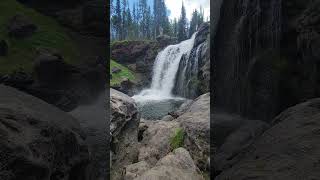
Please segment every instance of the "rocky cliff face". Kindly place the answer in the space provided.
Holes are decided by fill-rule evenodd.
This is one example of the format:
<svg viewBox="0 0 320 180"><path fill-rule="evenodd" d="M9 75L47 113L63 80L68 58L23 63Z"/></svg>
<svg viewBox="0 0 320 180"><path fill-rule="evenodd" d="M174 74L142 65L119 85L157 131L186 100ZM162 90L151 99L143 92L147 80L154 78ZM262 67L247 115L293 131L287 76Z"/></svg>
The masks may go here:
<svg viewBox="0 0 320 180"><path fill-rule="evenodd" d="M319 73L318 61L319 59L319 53L314 49L319 49L319 18L319 0L313 1L287 1L273 0L269 1L257 0L252 1L230 0L224 0L221 7L220 20L216 29L216 34L213 40L214 71L214 77L215 107L221 109L231 112L238 113L245 116L266 120L271 118L285 108L302 101L319 95L318 81Z"/></svg>
<svg viewBox="0 0 320 180"><path fill-rule="evenodd" d="M202 94L209 92L210 86L210 23L206 22L206 23L201 24L197 31L194 41L193 48L191 49L189 58L186 58L186 56L182 56L180 62L178 71L176 77L176 83L172 93L176 94L176 95L188 98L193 99L197 97Z"/></svg>

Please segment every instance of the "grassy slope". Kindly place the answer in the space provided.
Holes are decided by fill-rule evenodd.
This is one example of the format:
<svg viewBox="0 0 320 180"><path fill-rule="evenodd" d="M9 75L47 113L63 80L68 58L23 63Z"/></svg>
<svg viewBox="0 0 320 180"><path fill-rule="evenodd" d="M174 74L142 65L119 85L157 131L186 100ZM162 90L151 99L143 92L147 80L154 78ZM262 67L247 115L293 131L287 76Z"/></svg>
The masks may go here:
<svg viewBox="0 0 320 180"><path fill-rule="evenodd" d="M110 60L110 72L112 75L112 79L110 80L110 84L111 86L115 85L120 84L123 78L127 78L132 81L136 80L135 79L135 76L133 72L126 67L118 63L113 60ZM117 67L118 68L122 70L118 73L112 73L112 69L113 67Z"/></svg>
<svg viewBox="0 0 320 180"><path fill-rule="evenodd" d="M8 42L9 46L9 55L6 57L0 57L0 73L8 73L21 68L28 72L32 71L31 70L33 61L36 55L36 49L40 48L44 48L58 50L63 56L66 62L73 64L75 64L77 59L76 54L76 49L74 45L63 29L59 25L56 21L49 17L40 14L34 10L26 7L19 3L14 0L1 0L0 3L0 39L4 39ZM20 40L20 39L8 38L7 26L8 20L16 14L23 14L30 18L32 22L38 26L38 30L35 34L28 38Z"/></svg>

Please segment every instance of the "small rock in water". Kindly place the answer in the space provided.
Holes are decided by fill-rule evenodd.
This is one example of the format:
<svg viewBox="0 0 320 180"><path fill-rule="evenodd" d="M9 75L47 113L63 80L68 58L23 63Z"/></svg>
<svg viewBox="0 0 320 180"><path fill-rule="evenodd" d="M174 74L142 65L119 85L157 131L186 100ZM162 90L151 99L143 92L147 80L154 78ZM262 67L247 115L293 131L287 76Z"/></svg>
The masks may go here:
<svg viewBox="0 0 320 180"><path fill-rule="evenodd" d="M7 56L8 54L8 45L6 41L5 40L1 40L0 43L0 56Z"/></svg>
<svg viewBox="0 0 320 180"><path fill-rule="evenodd" d="M165 116L160 120L165 121L172 121L174 119L171 115L167 115Z"/></svg>
<svg viewBox="0 0 320 180"><path fill-rule="evenodd" d="M175 119L179 117L179 116L176 112L172 111L174 112L169 112L168 115L169 115Z"/></svg>

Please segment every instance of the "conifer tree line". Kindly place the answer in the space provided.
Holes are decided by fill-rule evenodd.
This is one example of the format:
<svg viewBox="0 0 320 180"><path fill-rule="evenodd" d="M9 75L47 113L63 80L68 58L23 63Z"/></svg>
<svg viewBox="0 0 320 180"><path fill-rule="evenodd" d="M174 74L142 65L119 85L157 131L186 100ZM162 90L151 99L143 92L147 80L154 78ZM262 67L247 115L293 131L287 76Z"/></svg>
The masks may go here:
<svg viewBox="0 0 320 180"><path fill-rule="evenodd" d="M153 8L147 2L147 0L138 0L130 9L128 0L111 0L111 40L152 40L161 34L167 35L172 37L176 37L178 41L182 41L191 37L192 35L197 29L204 21L204 10L200 6L200 10L196 10L196 9L192 12L192 16L190 20L188 20L186 14L186 10L184 5L182 2L180 17L177 19L169 20L166 5L164 0L153 0Z"/></svg>

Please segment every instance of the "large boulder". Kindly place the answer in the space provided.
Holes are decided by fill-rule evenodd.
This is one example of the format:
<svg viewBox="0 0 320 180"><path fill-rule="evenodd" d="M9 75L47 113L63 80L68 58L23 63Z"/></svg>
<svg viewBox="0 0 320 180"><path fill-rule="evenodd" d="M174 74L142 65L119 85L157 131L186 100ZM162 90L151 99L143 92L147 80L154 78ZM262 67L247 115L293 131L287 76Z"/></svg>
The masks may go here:
<svg viewBox="0 0 320 180"><path fill-rule="evenodd" d="M123 168L137 161L138 157L138 132L140 119L140 115L138 112L136 104L133 99L126 95L111 88L110 93L110 105L111 109L110 126L110 131L112 136L112 140L110 144L111 150L113 155L112 159L111 174L112 179L116 180L123 178Z"/></svg>
<svg viewBox="0 0 320 180"><path fill-rule="evenodd" d="M127 180L132 180L137 177L143 175L143 173L144 173L150 169L151 169L151 167L148 163L144 161L140 161L140 162L129 165L126 167L125 172L126 174L124 179Z"/></svg>
<svg viewBox="0 0 320 180"><path fill-rule="evenodd" d="M35 97L23 93L11 87L0 85L0 154L0 179L46 179L77 180L84 180L87 176L86 168L89 162L89 155L88 148L84 143L85 136L78 122L73 117Z"/></svg>
<svg viewBox="0 0 320 180"><path fill-rule="evenodd" d="M211 139L211 143L218 147L219 147L224 143L226 138L232 133L235 131L244 124L245 120L244 118L238 115L219 112L217 110L213 112L211 116L211 128L215 130L212 133L212 134L214 138Z"/></svg>
<svg viewBox="0 0 320 180"><path fill-rule="evenodd" d="M195 161L196 165L202 170L206 170L208 164L207 160L209 156L210 148L210 93L202 95L196 99L194 101L189 107L187 111L176 119L175 121L180 123L184 131L186 136L184 146L190 152L192 157Z"/></svg>
<svg viewBox="0 0 320 180"><path fill-rule="evenodd" d="M238 128L238 129L233 132L225 139L223 144L219 147L217 149L213 156L213 161L212 165L211 165L215 172L211 172L218 174L216 173L222 172L222 171L231 167L241 159L241 156L250 146L263 132L269 128L268 124L262 121L254 120L249 120L245 122ZM214 139L216 139L215 136Z"/></svg>
<svg viewBox="0 0 320 180"><path fill-rule="evenodd" d="M47 54L42 53L35 59L34 64L34 72L35 76L39 82L39 84L46 85L50 85L54 86L57 83L61 83L71 74L72 70L72 66L68 65L59 54L53 54L45 53Z"/></svg>
<svg viewBox="0 0 320 180"><path fill-rule="evenodd" d="M159 160L155 167L147 171L142 175L134 179L137 180L160 180L162 179L173 180L177 179L182 180L203 180L203 178L199 173L199 172L192 159L189 153L186 149L182 148L178 148L173 151L166 156Z"/></svg>
<svg viewBox="0 0 320 180"><path fill-rule="evenodd" d="M143 121L144 127L143 133L141 138L139 152L139 161L145 161L152 165L153 165L160 159L168 154L172 149L170 145L170 141L173 136L175 136L175 134L178 128L180 128L180 124L178 122L170 121Z"/></svg>
<svg viewBox="0 0 320 180"><path fill-rule="evenodd" d="M8 30L9 36L11 36L17 38L23 38L31 36L37 30L37 26L30 21L29 18L24 15L18 14L11 18L8 23Z"/></svg>
<svg viewBox="0 0 320 180"><path fill-rule="evenodd" d="M299 104L284 111L273 120L273 127L264 132L261 137L255 140L254 142L244 154L242 158L230 168L222 172L216 179L219 180L230 180L234 179L238 180L251 179L276 179L274 180L289 179L295 180L302 179L317 179L320 175L319 157L320 145L319 131L320 127L319 123L320 119L320 99L313 99L304 103Z"/></svg>

